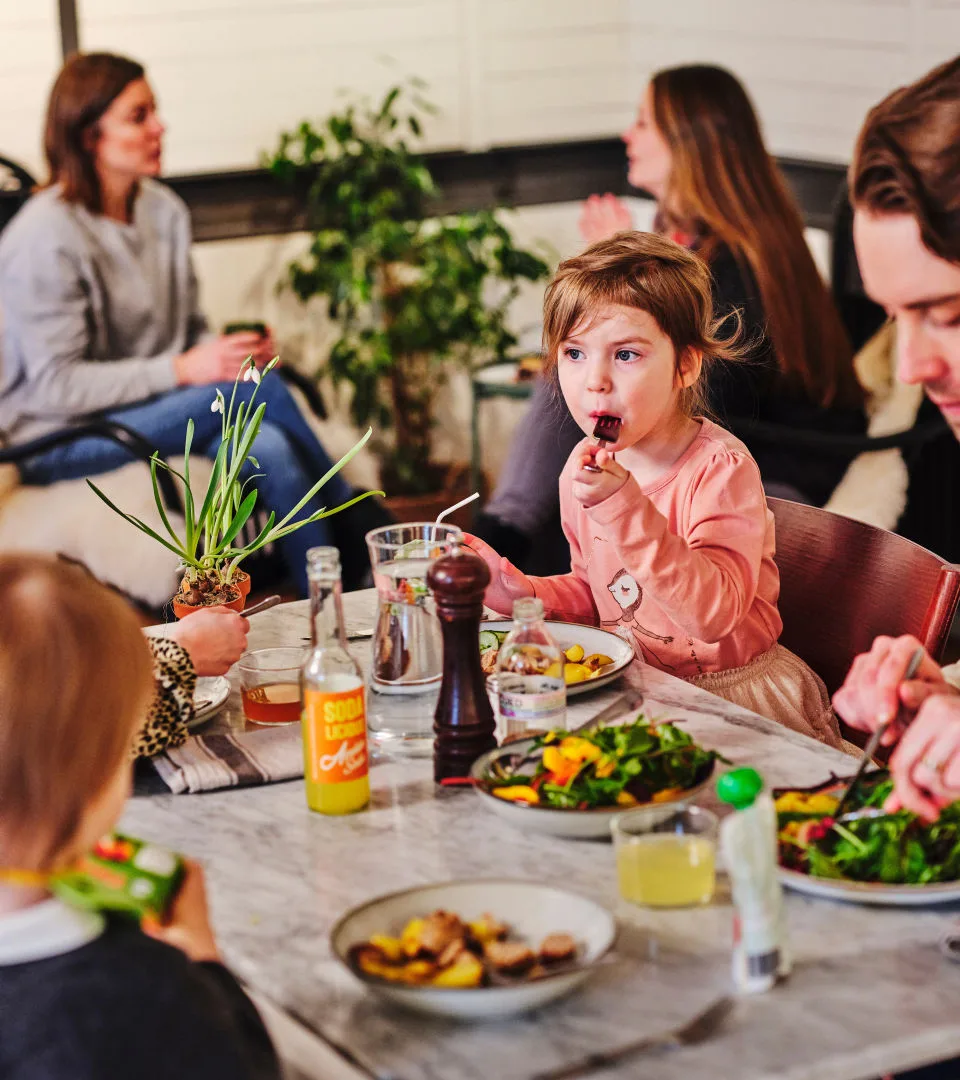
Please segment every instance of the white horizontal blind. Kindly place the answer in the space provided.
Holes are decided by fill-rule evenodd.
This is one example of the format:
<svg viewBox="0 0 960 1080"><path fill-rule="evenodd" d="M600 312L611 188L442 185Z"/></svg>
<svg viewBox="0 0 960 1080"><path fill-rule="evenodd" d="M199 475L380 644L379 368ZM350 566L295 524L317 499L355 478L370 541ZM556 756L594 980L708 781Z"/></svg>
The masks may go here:
<svg viewBox="0 0 960 1080"><path fill-rule="evenodd" d="M892 89L909 81L960 51L960 0L723 0L672 0L665 4L648 0L631 0L633 96L637 98L650 74L660 67L693 62L720 63L730 68L745 82L759 110L771 148L782 155L847 162L857 132L868 109Z"/></svg>
<svg viewBox="0 0 960 1080"><path fill-rule="evenodd" d="M173 174L255 166L260 153L275 146L280 130L293 127L303 118L319 119L342 103L341 90L358 91L377 99L396 79L415 74L429 83L428 95L443 111L429 123L432 146L455 146L462 143L462 5L460 0L164 0L81 0L80 41L85 50L110 49L144 61L168 125L165 168Z"/></svg>
<svg viewBox="0 0 960 1080"><path fill-rule="evenodd" d="M471 103L473 145L535 143L618 133L631 110L629 0L466 0L476 9L475 32L468 44L478 76Z"/></svg>
<svg viewBox="0 0 960 1080"><path fill-rule="evenodd" d="M745 81L759 108L770 143L777 153L845 162L865 111L892 87L908 81L960 49L960 0L634 0L271 0L78 0L80 45L126 53L146 63L169 125L166 168L171 173L251 167L279 134L305 117L320 118L337 106L342 88L377 96L402 75L418 75L430 84L428 95L442 110L428 125L429 146L471 148L617 134L628 121L648 76L658 67L686 61L726 64ZM55 0L0 0L0 151L36 166L44 99L58 63Z"/></svg>
<svg viewBox="0 0 960 1080"><path fill-rule="evenodd" d="M0 154L21 164L40 178L42 174L41 130L48 92L60 63L59 25L55 0L0 0Z"/></svg>

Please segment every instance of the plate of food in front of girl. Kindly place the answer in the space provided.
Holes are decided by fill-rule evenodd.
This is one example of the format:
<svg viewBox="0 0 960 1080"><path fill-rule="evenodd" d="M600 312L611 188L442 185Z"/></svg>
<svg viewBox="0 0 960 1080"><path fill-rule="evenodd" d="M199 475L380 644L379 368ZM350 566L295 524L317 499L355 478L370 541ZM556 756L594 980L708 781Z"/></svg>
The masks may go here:
<svg viewBox="0 0 960 1080"><path fill-rule="evenodd" d="M544 624L551 638L564 654L563 673L568 697L576 696L610 683L626 669L634 658L633 645L616 634L591 626L547 620ZM495 676L497 656L500 648L515 624L510 621L485 621L480 624L479 644L483 671L488 677Z"/></svg>

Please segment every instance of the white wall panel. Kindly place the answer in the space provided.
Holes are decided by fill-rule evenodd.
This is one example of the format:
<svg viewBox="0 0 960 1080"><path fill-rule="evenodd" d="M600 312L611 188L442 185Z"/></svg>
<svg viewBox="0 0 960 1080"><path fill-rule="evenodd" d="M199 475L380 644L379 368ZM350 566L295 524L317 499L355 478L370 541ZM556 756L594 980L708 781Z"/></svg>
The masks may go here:
<svg viewBox="0 0 960 1080"><path fill-rule="evenodd" d="M622 131L650 74L659 67L693 61L723 63L741 76L755 99L773 149L797 157L846 161L862 115L882 96L960 49L960 0L646 0L325 0L79 0L82 46L125 51L146 61L170 126L167 165L171 173L250 166L283 128L330 112L342 87L377 94L402 73L425 77L441 113L428 127L428 145L472 147L609 135ZM19 9L27 4L0 0Z"/></svg>
<svg viewBox="0 0 960 1080"><path fill-rule="evenodd" d="M41 145L41 128L47 96L60 62L60 40L55 1L0 0L0 154L18 162L39 176L43 173Z"/></svg>
<svg viewBox="0 0 960 1080"><path fill-rule="evenodd" d="M461 0L251 0L229 4L221 0L180 0L162 5L144 0L83 0L81 40L84 49L110 49L131 55L145 62L168 125L165 170L175 174L256 165L261 152L274 146L281 129L294 127L302 118L320 119L342 103L344 90L376 96L397 80L416 74L429 82L428 97L442 110L427 128L431 147L463 144Z"/></svg>
<svg viewBox="0 0 960 1080"><path fill-rule="evenodd" d="M771 148L779 154L844 162L848 159L856 133L867 110L889 91L960 51L960 0L723 0L672 0L668 5L649 0L630 0L634 94L638 95L650 74L659 67L692 62L718 63L730 68L745 82L759 110Z"/></svg>

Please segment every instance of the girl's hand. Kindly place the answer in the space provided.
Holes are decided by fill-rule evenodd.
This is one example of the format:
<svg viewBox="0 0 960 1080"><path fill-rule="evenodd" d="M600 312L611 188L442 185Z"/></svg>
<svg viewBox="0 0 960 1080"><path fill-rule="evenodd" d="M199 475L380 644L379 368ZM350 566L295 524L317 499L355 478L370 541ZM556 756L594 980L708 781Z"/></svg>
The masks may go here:
<svg viewBox="0 0 960 1080"><path fill-rule="evenodd" d="M920 642L914 637L906 635L895 639L882 636L875 640L869 652L856 657L842 686L833 696L833 705L839 716L853 727L870 732L882 724L890 724L881 739L882 745L893 745L903 733L903 724L895 722L900 706L904 709L908 722L929 696L956 693L944 679L940 668L926 652L914 679L907 682L903 679L912 656Z"/></svg>
<svg viewBox="0 0 960 1080"><path fill-rule="evenodd" d="M246 650L249 620L231 609L217 605L186 615L167 635L179 644L189 654L198 676L224 675Z"/></svg>
<svg viewBox="0 0 960 1080"><path fill-rule="evenodd" d="M493 548L482 540L468 533L463 533L463 542L486 563L491 575L491 581L485 592L484 600L487 605L502 614L512 615L514 600L534 596L535 592L532 584L526 576L505 558L500 556Z"/></svg>
<svg viewBox="0 0 960 1080"><path fill-rule="evenodd" d="M187 859L185 876L164 922L148 917L143 920L142 928L149 936L178 948L194 961L220 961L219 953L210 923L203 872L199 864Z"/></svg>
<svg viewBox="0 0 960 1080"><path fill-rule="evenodd" d="M612 453L604 447L593 444L585 446L581 453L580 466L573 479L572 492L575 499L588 509L607 499L623 487L630 475L614 458ZM603 470L598 473L585 469L584 466L593 462Z"/></svg>
<svg viewBox="0 0 960 1080"><path fill-rule="evenodd" d="M928 821L936 820L944 806L960 798L960 699L956 695L946 696L934 695L924 701L911 725L906 730L889 763L895 788L884 809L894 811L903 808L913 811Z"/></svg>
<svg viewBox="0 0 960 1080"><path fill-rule="evenodd" d="M581 235L585 242L589 244L606 239L620 232L632 230L634 226L631 212L620 199L610 193L603 195L591 195L583 205L578 224Z"/></svg>

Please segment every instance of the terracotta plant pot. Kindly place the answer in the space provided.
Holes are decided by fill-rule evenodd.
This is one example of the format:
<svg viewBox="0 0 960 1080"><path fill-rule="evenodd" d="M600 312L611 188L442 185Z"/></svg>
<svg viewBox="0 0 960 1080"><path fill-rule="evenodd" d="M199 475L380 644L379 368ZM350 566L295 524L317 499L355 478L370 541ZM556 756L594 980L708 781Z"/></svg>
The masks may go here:
<svg viewBox="0 0 960 1080"><path fill-rule="evenodd" d="M469 464L456 462L447 465L441 488L437 491L418 495L388 496L383 502L400 523L434 521L440 512L472 493ZM458 525L461 529L469 530L473 514L485 500L487 485L484 476L481 481L481 499L463 508L444 520L448 523Z"/></svg>
<svg viewBox="0 0 960 1080"><path fill-rule="evenodd" d="M244 599L249 595L251 588L251 580L250 576L246 571L240 570L234 574L231 584L235 585Z"/></svg>
<svg viewBox="0 0 960 1080"><path fill-rule="evenodd" d="M183 602L182 594L178 592L171 600L175 617L179 619L210 606L217 606L212 604L206 604L196 605ZM229 599L218 601L218 605L227 607L241 613L244 609L246 597L241 594L239 588L235 585L225 586Z"/></svg>

